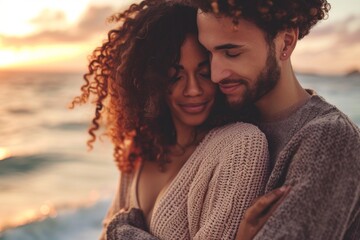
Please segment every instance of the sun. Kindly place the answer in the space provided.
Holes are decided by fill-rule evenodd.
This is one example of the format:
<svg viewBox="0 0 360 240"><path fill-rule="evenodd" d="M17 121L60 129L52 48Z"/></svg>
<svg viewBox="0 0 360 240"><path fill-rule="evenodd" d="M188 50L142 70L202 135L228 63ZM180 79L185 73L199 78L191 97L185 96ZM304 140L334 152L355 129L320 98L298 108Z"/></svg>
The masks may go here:
<svg viewBox="0 0 360 240"><path fill-rule="evenodd" d="M11 156L10 151L7 149L3 147L0 147L0 161L3 160L4 160L9 157Z"/></svg>

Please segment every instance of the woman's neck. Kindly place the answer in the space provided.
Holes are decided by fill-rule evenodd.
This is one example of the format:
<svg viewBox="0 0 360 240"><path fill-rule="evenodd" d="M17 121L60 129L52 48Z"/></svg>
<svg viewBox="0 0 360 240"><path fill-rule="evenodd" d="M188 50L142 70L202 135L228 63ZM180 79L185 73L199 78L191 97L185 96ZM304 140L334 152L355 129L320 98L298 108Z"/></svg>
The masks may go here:
<svg viewBox="0 0 360 240"><path fill-rule="evenodd" d="M199 129L201 128L191 127L183 127L179 128L176 128L176 142L178 146L185 147L193 145L197 145L206 134L206 131Z"/></svg>
<svg viewBox="0 0 360 240"><path fill-rule="evenodd" d="M181 155L188 151L192 149L193 150L203 138L206 134L206 132L196 128L197 127L186 127L182 126L182 127L177 126L176 131L176 144L170 146L169 150L169 154L172 155Z"/></svg>
<svg viewBox="0 0 360 240"><path fill-rule="evenodd" d="M196 131L195 129L191 129L193 130L187 132L183 131L178 131L176 137L177 135L176 144L182 147L186 147L192 145L194 142L196 138Z"/></svg>

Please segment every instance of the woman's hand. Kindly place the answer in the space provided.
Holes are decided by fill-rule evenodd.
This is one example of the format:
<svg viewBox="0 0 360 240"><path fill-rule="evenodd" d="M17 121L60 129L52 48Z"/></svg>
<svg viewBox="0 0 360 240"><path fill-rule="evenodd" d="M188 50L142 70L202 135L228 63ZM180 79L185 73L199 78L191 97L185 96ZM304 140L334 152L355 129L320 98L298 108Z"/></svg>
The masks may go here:
<svg viewBox="0 0 360 240"><path fill-rule="evenodd" d="M236 240L250 240L254 238L257 233L263 226L272 214L283 201L290 190L290 186L284 186L274 190L254 200L253 204L246 211L244 217L241 222L236 236Z"/></svg>

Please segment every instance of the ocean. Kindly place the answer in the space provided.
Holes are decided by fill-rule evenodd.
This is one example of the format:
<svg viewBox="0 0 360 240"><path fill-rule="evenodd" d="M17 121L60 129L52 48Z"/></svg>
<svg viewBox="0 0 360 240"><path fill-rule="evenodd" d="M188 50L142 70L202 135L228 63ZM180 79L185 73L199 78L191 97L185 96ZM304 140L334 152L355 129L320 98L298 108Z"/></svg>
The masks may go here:
<svg viewBox="0 0 360 240"><path fill-rule="evenodd" d="M102 137L91 153L87 149L86 142L88 138L87 131L92 114L92 110L88 104L71 110L67 108L72 98L78 94L82 79L81 74L59 73L30 73L0 72L0 212L0 240L42 240L97 239L101 230L101 222L111 201L112 196L117 186L118 173L112 159L112 145L106 137ZM360 127L360 76L328 76L296 74L304 87L313 89L331 103L347 114Z"/></svg>

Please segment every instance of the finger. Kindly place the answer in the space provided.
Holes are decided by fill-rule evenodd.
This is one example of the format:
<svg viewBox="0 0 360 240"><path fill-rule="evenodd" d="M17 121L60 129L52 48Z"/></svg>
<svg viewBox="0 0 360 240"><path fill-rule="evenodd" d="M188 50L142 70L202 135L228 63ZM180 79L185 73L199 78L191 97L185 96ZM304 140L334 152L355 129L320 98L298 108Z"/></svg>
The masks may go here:
<svg viewBox="0 0 360 240"><path fill-rule="evenodd" d="M290 192L291 188L292 187L288 187L279 199L275 202L274 203L271 207L266 215L269 215L269 218L273 213L279 206L280 205L282 204Z"/></svg>
<svg viewBox="0 0 360 240"><path fill-rule="evenodd" d="M262 227L273 214L276 209L283 203L289 193L291 188L289 186L282 195L282 196L275 201L273 203L267 211L263 211L263 215L259 219L257 224L258 224L259 229Z"/></svg>
<svg viewBox="0 0 360 240"><path fill-rule="evenodd" d="M270 208L273 204L277 203L285 194L287 194L290 188L289 186L282 186L282 187L275 189L266 194L260 198L256 204L259 208L259 210L263 211Z"/></svg>
<svg viewBox="0 0 360 240"><path fill-rule="evenodd" d="M263 196L259 196L259 197L254 198L251 202L250 206L252 206Z"/></svg>
<svg viewBox="0 0 360 240"><path fill-rule="evenodd" d="M257 220L269 210L271 206L285 194L288 187L284 186L282 187L274 190L266 194L261 197L246 211L246 215L247 221L252 221Z"/></svg>

